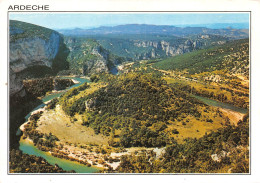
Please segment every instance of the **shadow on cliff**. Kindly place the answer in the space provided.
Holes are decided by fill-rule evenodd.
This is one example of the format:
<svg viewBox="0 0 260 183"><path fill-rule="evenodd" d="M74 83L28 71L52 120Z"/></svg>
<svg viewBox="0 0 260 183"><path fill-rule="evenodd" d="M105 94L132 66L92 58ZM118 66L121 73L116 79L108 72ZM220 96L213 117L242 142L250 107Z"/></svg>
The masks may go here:
<svg viewBox="0 0 260 183"><path fill-rule="evenodd" d="M14 148L17 149L19 148L19 142L21 134L19 135L17 135L17 131L21 125L25 122L25 116L29 113L36 107L41 104L42 104L42 101L34 97L26 95L25 97L21 97L13 96L8 99L10 99L9 108L9 148L12 149Z"/></svg>

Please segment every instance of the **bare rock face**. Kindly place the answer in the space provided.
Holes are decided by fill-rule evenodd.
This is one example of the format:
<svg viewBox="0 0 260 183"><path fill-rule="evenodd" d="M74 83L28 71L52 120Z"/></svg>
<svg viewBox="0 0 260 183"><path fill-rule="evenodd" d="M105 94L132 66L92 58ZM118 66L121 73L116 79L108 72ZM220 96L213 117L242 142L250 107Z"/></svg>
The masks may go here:
<svg viewBox="0 0 260 183"><path fill-rule="evenodd" d="M162 40L160 41L148 41L134 40L134 46L139 47L145 48L148 47L152 47L152 49L150 52L143 54L138 54L135 56L139 59L147 59L159 57L162 56L157 53L158 52L162 51L164 52L166 56L174 56L185 53L193 51L194 49L198 49L202 46L203 46L201 42L196 40L197 41L188 40L183 43L184 44L175 45L170 43L170 42Z"/></svg>
<svg viewBox="0 0 260 183"><path fill-rule="evenodd" d="M107 64L108 66L108 58L109 52L108 52L105 50L103 50L101 51L100 47L94 47L91 52L90 54L96 56L96 58L87 62L85 62L82 69L83 69L82 73L85 75L87 73L95 73L108 72L109 70Z"/></svg>
<svg viewBox="0 0 260 183"><path fill-rule="evenodd" d="M85 101L85 106L87 111L90 111L94 110L97 104L97 99L95 98L91 99L87 99L89 100Z"/></svg>
<svg viewBox="0 0 260 183"><path fill-rule="evenodd" d="M15 72L11 69L10 68L9 76L10 84L9 82L9 87L10 91L9 89L10 96L13 96L14 94L18 94L19 96L24 97L25 95L25 90L23 88L23 84L22 79L16 76Z"/></svg>
<svg viewBox="0 0 260 183"><path fill-rule="evenodd" d="M65 41L66 46L70 49L70 53L68 57L68 61L70 62L70 69L74 70L79 71L80 74L86 75L90 75L96 73L108 72L112 69L114 65L118 64L119 58L118 56L114 55L109 51L107 50L102 46L95 40L87 38L79 38L67 37L66 36Z"/></svg>
<svg viewBox="0 0 260 183"><path fill-rule="evenodd" d="M58 33L53 32L50 37L49 40L44 40L40 38L36 37L37 38L30 38L20 39L13 43L11 41L10 48L10 54L9 58L10 64L10 69L11 69L15 72L19 72L31 66L36 65L43 65L49 67L53 66L52 65L52 61L55 57L58 52L59 48L60 36Z"/></svg>
<svg viewBox="0 0 260 183"><path fill-rule="evenodd" d="M63 42L63 39L59 33L49 29L35 25L17 21L12 21L10 27L10 33L9 56L9 69L10 75L9 79L10 92L10 96L17 94L22 97L26 93L23 91L23 79L25 79L23 74L20 74L28 68L35 66L44 66L48 67L52 70L53 63L56 57L61 50L61 46Z"/></svg>
<svg viewBox="0 0 260 183"><path fill-rule="evenodd" d="M230 154L230 152L227 152L223 150L218 154L212 154L211 157L213 161L221 162L222 159L229 156Z"/></svg>
<svg viewBox="0 0 260 183"><path fill-rule="evenodd" d="M97 60L93 62L91 70L89 70L89 72L96 73L104 72L108 72L108 66L107 68L108 62L109 52L107 50L101 49L100 45L99 47L97 47L92 50L92 54L97 55Z"/></svg>
<svg viewBox="0 0 260 183"><path fill-rule="evenodd" d="M204 77L205 82L206 81L209 81L218 83L221 82L221 76L217 75L211 75L207 77Z"/></svg>

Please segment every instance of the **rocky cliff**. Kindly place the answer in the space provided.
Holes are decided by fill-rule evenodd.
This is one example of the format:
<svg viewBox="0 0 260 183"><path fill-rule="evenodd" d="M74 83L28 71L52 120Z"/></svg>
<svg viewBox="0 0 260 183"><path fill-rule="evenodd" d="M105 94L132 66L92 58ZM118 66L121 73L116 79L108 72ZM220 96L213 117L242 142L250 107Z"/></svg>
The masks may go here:
<svg viewBox="0 0 260 183"><path fill-rule="evenodd" d="M117 64L121 63L122 58L118 57L102 47L96 40L85 38L70 37L66 37L65 39L65 43L69 49L70 53L68 57L68 60L70 64L70 71L71 71L75 74L86 75L90 75L94 73L107 72L111 71Z"/></svg>
<svg viewBox="0 0 260 183"><path fill-rule="evenodd" d="M69 52L65 45L64 45L62 36L57 32L50 29L27 23L23 22L10 20L10 31L9 58L10 80L10 96L14 95L18 93L22 96L26 94L23 91L23 85L22 80L30 76L35 77L40 77L46 74L54 74L59 70L65 69L68 65L66 62L66 58Z"/></svg>
<svg viewBox="0 0 260 183"><path fill-rule="evenodd" d="M223 44L229 40L229 38L221 36L213 35L206 34L192 35L188 37L178 37L171 35L138 35L140 34L132 35L122 35L99 35L91 36L91 38L96 39L101 46L112 53L118 56L126 58L126 60L138 60L159 58L163 58L170 57L181 54L194 51L195 50L202 49L213 46Z"/></svg>
<svg viewBox="0 0 260 183"><path fill-rule="evenodd" d="M31 66L36 65L40 65L50 67L52 66L52 62L59 50L60 36L58 33L53 32L50 36L49 40L44 40L38 37L30 38L19 39L15 42L11 42L10 47L10 54L9 58L10 64L10 68L15 72L19 72Z"/></svg>
<svg viewBox="0 0 260 183"><path fill-rule="evenodd" d="M188 52L190 52L194 50L199 49L203 46L203 43L199 41L195 40L197 41L188 40L183 43L179 44L173 44L169 42L163 40L159 41L145 41L135 40L134 42L134 46L138 47L147 48L151 47L152 48L150 51L143 54L137 54L136 57L138 59L143 59L158 58L164 56L173 56L181 54Z"/></svg>

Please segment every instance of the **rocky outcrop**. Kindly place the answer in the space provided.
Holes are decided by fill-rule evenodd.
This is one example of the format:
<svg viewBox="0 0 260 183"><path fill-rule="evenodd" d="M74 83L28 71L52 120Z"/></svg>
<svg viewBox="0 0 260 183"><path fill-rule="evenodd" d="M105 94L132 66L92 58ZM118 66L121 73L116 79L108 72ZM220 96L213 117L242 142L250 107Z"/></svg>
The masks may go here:
<svg viewBox="0 0 260 183"><path fill-rule="evenodd" d="M112 70L117 64L121 63L120 61L120 57L117 56L113 54L109 51L105 49L95 40L87 38L66 37L65 39L65 43L69 49L70 50L70 54L68 58L68 60L70 63L70 70L77 72L73 74L87 75L90 75L94 73L108 72Z"/></svg>
<svg viewBox="0 0 260 183"><path fill-rule="evenodd" d="M165 36L157 35L152 35L147 36L143 35L127 35L126 38L123 38L123 35L118 35L112 38L108 37L109 38L103 37L94 37L103 47L116 55L123 57L127 60L132 61L138 60L149 59L163 58L170 57L205 48L212 46L223 44L228 40L228 38L220 36L204 34L202 35L194 35L187 37L176 37L172 35Z"/></svg>
<svg viewBox="0 0 260 183"><path fill-rule="evenodd" d="M223 150L218 154L212 154L211 156L212 160L217 162L221 162L222 159L226 157L229 157L230 153L231 152L227 152Z"/></svg>
<svg viewBox="0 0 260 183"><path fill-rule="evenodd" d="M151 47L152 48L151 51L141 54L137 54L136 57L138 59L143 59L158 58L162 56L174 56L185 53L190 52L197 49L200 49L203 45L204 44L197 40L194 41L190 40L186 40L184 43L178 44L171 43L167 41L162 40L160 41L149 41L135 40L134 42L134 46L142 48L147 48Z"/></svg>
<svg viewBox="0 0 260 183"><path fill-rule="evenodd" d="M83 75L86 75L96 73L107 72L109 71L108 62L109 53L105 50L98 46L93 48L92 49L90 53L90 54L95 56L95 58L87 60L85 60L80 69L79 69Z"/></svg>
<svg viewBox="0 0 260 183"><path fill-rule="evenodd" d="M87 99L89 100L85 101L85 106L87 111L93 111L95 108L97 104L97 99L95 98L91 99Z"/></svg>
<svg viewBox="0 0 260 183"><path fill-rule="evenodd" d="M97 60L92 60L89 65L90 65L91 63L92 67L88 67L87 73L93 73L108 72L109 68L108 67L108 62L109 52L106 50L105 50L100 46L93 48L91 52L91 54L92 54L97 56Z"/></svg>
<svg viewBox="0 0 260 183"><path fill-rule="evenodd" d="M211 76L204 77L204 81L209 81L218 83L222 81L221 76L217 75L209 75Z"/></svg>
<svg viewBox="0 0 260 183"><path fill-rule="evenodd" d="M68 54L65 46L64 45L62 36L59 33L49 29L31 24L26 23L17 21L10 20L10 34L9 57L9 61L10 79L9 83L11 96L17 94L22 96L26 93L22 92L23 88L23 78L24 80L27 74L23 72L30 72L29 69L37 74L37 70L32 69L37 66L39 68L39 66L46 67L50 70L58 70L63 67L56 68L61 65L62 59ZM44 75L43 69L40 69L38 74Z"/></svg>
<svg viewBox="0 0 260 183"><path fill-rule="evenodd" d="M31 66L36 65L41 65L45 66L50 67L52 66L52 62L56 55L57 55L59 48L60 41L61 39L59 34L55 32L53 32L50 37L49 40L44 40L40 38L36 37L37 38L30 38L20 39L15 42L10 44L10 57L9 55L10 69L11 69L15 72L19 72Z"/></svg>

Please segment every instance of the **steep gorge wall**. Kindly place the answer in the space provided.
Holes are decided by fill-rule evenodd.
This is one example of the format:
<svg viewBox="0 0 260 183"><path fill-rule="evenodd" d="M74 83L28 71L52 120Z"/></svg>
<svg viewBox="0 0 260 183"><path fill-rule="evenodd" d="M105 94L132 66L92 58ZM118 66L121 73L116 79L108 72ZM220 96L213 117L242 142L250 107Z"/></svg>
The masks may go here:
<svg viewBox="0 0 260 183"><path fill-rule="evenodd" d="M183 54L189 52L193 51L223 44L227 42L230 38L220 36L203 34L201 35L191 35L187 37L178 37L170 35L165 36L159 35L119 35L115 36L105 35L100 37L96 36L94 37L105 49L118 56L123 57L127 60L135 61L136 60L153 59L170 57Z"/></svg>
<svg viewBox="0 0 260 183"><path fill-rule="evenodd" d="M9 57L10 83L9 83L11 96L17 94L22 97L26 94L23 90L23 79L29 76L40 77L44 76L46 74L54 74L59 70L65 69L68 65L66 62L66 58L69 52L65 45L64 45L62 36L58 33L52 30L42 27L22 22L10 20L10 34Z"/></svg>
<svg viewBox="0 0 260 183"><path fill-rule="evenodd" d="M55 75L60 70L66 69L68 66L66 59L69 51L63 41L63 37L57 32L40 26L18 21L10 20L9 29L9 90L10 100L9 114L10 132L9 136L10 140L10 148L18 148L19 144L19 136L16 135L17 130L22 123L24 123L24 117L34 108L43 102L27 91L24 82L30 78L41 78L48 75ZM40 83L37 82L38 85L30 86L31 91L36 87L36 92L37 94L41 92L37 87ZM43 83L40 87L47 87Z"/></svg>
<svg viewBox="0 0 260 183"><path fill-rule="evenodd" d="M90 75L94 73L109 72L113 68L119 63L121 63L121 62L123 58L117 56L113 54L109 51L107 50L103 47L95 40L87 38L73 37L66 37L65 39L65 43L68 48L69 48L70 52L69 57L68 55L68 60L70 63L70 70L75 73L72 74L86 75Z"/></svg>
<svg viewBox="0 0 260 183"><path fill-rule="evenodd" d="M53 66L52 65L52 61L55 57L59 51L60 35L54 32L53 32L50 37L47 41L42 39L38 37L34 38L30 38L20 39L13 43L11 41L10 48L10 58L9 56L10 68L15 72L19 72L23 70L28 67L35 65L41 65L49 67Z"/></svg>
<svg viewBox="0 0 260 183"><path fill-rule="evenodd" d="M163 40L159 41L143 41L135 40L134 42L134 46L139 47L145 48L147 47L151 47L152 49L151 51L144 54L137 54L136 57L138 59L143 59L158 58L162 56L173 56L185 53L190 52L194 50L199 49L203 46L204 46L202 42L198 41L196 41L188 40L183 43L179 44L173 44L169 42Z"/></svg>

